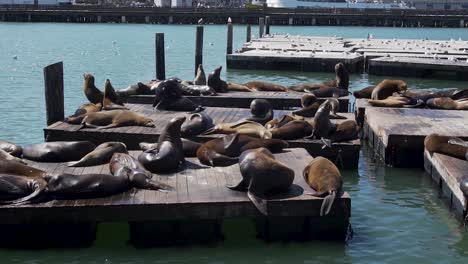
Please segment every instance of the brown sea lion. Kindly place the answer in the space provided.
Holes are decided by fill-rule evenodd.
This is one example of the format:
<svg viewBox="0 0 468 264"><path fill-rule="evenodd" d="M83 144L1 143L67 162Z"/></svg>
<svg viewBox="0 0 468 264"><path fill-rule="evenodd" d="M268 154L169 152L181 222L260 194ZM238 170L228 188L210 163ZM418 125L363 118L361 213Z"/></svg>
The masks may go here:
<svg viewBox="0 0 468 264"><path fill-rule="evenodd" d="M331 87L329 88L316 89L314 90L304 89L304 92L314 94L316 97L321 98L330 97L334 97L338 98L339 97L348 96L349 94L348 90L340 89L335 87Z"/></svg>
<svg viewBox="0 0 468 264"><path fill-rule="evenodd" d="M244 85L231 82L229 82L227 83L228 87L228 90L231 91L248 92L254 92L258 90L252 89Z"/></svg>
<svg viewBox="0 0 468 264"><path fill-rule="evenodd" d="M449 156L461 159L466 159L466 155L468 150L468 146L463 144L456 143L462 141L455 138L456 137L445 136L433 133L425 137L424 143L425 149L432 155L433 152L438 153Z"/></svg>
<svg viewBox="0 0 468 264"><path fill-rule="evenodd" d="M312 94L304 94L301 98L301 104L302 108L298 110L292 112L293 115L297 115L305 117L313 117L317 111L320 105L320 104L317 100L316 96Z"/></svg>
<svg viewBox="0 0 468 264"><path fill-rule="evenodd" d="M230 134L232 135L227 135L222 138L214 139L206 142L200 146L197 152L197 157L202 164L210 166L229 166L238 162L239 155L245 150L264 147L273 152L279 152L284 148L288 147L288 143L285 141L277 139L261 139L239 134Z"/></svg>
<svg viewBox="0 0 468 264"><path fill-rule="evenodd" d="M21 157L22 153L22 147L13 143L6 141L4 141L0 140L0 149L4 151L13 156L17 157Z"/></svg>
<svg viewBox="0 0 468 264"><path fill-rule="evenodd" d="M186 122L182 125L181 131L181 135L185 137L189 137L198 135L214 126L212 118L207 114L202 112L203 113L197 113L190 115L190 116Z"/></svg>
<svg viewBox="0 0 468 264"><path fill-rule="evenodd" d="M156 148L150 149L143 152L138 156L138 161L148 170L155 173L164 172L169 172L175 170L185 161L183 147L181 139L181 126L186 119L186 116L172 118L158 137L158 144Z"/></svg>
<svg viewBox="0 0 468 264"><path fill-rule="evenodd" d="M89 113L97 112L101 111L102 107L102 103L96 104L91 103L87 103L82 105L76 110L74 114L66 118L65 117L65 122L72 124L81 124L82 121L85 116Z"/></svg>
<svg viewBox="0 0 468 264"><path fill-rule="evenodd" d="M309 186L314 190L310 195L321 197L325 197L322 203L320 212L320 216L328 215L330 212L335 200L342 196L342 187L343 183L341 175L338 169L333 162L323 157L316 157L305 167L303 171L303 175L304 179Z"/></svg>
<svg viewBox="0 0 468 264"><path fill-rule="evenodd" d="M343 63L340 62L335 65L336 81L336 88L346 90L348 90L349 86L349 74Z"/></svg>
<svg viewBox="0 0 468 264"><path fill-rule="evenodd" d="M104 95L95 85L95 80L93 75L89 73L87 73L83 75L84 79L84 83L83 90L85 95L90 102L94 104L98 104L102 103Z"/></svg>
<svg viewBox="0 0 468 264"><path fill-rule="evenodd" d="M42 177L48 174L44 171L14 160L12 160L0 159L0 174L11 175L23 176L30 177Z"/></svg>
<svg viewBox="0 0 468 264"><path fill-rule="evenodd" d="M255 99L251 101L250 107L251 117L250 117L245 120L256 122L260 124L265 125L268 121L272 120L274 115L272 107L268 100L262 99Z"/></svg>
<svg viewBox="0 0 468 264"><path fill-rule="evenodd" d="M249 198L260 212L265 215L268 215L266 196L278 194L287 193L293 182L294 178L294 171L285 164L276 160L272 153L267 148L260 148L243 151L239 158L239 165L243 180L236 185L227 187L233 190L240 191L246 191Z"/></svg>
<svg viewBox="0 0 468 264"><path fill-rule="evenodd" d="M0 204L22 204L28 201L36 199L46 188L46 181L40 177L33 177L33 178L15 175L0 174Z"/></svg>
<svg viewBox="0 0 468 264"><path fill-rule="evenodd" d="M218 93L225 93L229 92L227 83L223 80L222 81L220 75L222 68L222 66L217 67L219 68L214 69L214 71L210 74L208 76L207 85L212 88Z"/></svg>
<svg viewBox="0 0 468 264"><path fill-rule="evenodd" d="M106 142L98 146L92 151L86 155L78 161L68 162L66 166L73 167L86 167L99 165L108 163L112 157L114 153L128 153L126 145L120 142Z"/></svg>
<svg viewBox="0 0 468 264"><path fill-rule="evenodd" d="M197 73L195 78L193 82L195 86L196 85L207 85L206 77L202 64L199 64L197 69Z"/></svg>
<svg viewBox="0 0 468 264"><path fill-rule="evenodd" d="M284 115L279 119L275 118L265 124L265 127L270 130L275 128L279 128L283 126L291 121L296 120L303 120L305 119L301 116L289 115Z"/></svg>
<svg viewBox="0 0 468 264"><path fill-rule="evenodd" d="M0 148L0 160L13 160L21 163L26 164L21 158L16 157L12 155Z"/></svg>
<svg viewBox="0 0 468 264"><path fill-rule="evenodd" d="M376 86L369 86L367 87L357 91L354 91L353 94L356 98L365 98L370 99L373 91L375 87Z"/></svg>
<svg viewBox="0 0 468 264"><path fill-rule="evenodd" d="M305 92L305 90L309 90L310 91L318 89L329 88L333 88L337 86L337 81L335 80L331 80L331 81L320 83L307 83L291 86L288 87L289 90L300 92Z"/></svg>
<svg viewBox="0 0 468 264"><path fill-rule="evenodd" d="M250 89L253 89L259 91L265 91L282 92L286 92L287 90L287 88L283 86L275 84L265 82L257 81L252 81L244 84L242 85L244 85Z"/></svg>
<svg viewBox="0 0 468 264"><path fill-rule="evenodd" d="M232 134L237 133L246 135L259 138L268 139L272 138L271 132L267 130L264 126L256 122L249 121L245 120L241 120L234 123L224 123L215 125L213 128L209 129L203 133L203 135L218 134Z"/></svg>
<svg viewBox="0 0 468 264"><path fill-rule="evenodd" d="M380 107L386 107L399 108L403 107L408 108L413 108L418 107L424 105L424 101L420 100L417 100L411 97L405 96L390 96L382 100L374 100L372 99L368 100L369 104L373 106Z"/></svg>
<svg viewBox="0 0 468 264"><path fill-rule="evenodd" d="M85 128L87 127L101 129L105 129L126 126L137 126L154 127L154 121L150 118L129 110L112 110L108 111L91 113L87 114L83 119L81 123L81 128Z"/></svg>
<svg viewBox="0 0 468 264"><path fill-rule="evenodd" d="M426 103L426 105L430 108L434 109L453 110L468 110L468 100L466 99L454 100L448 97L437 97L439 98L435 98L429 99Z"/></svg>
<svg viewBox="0 0 468 264"><path fill-rule="evenodd" d="M358 139L359 135L359 129L360 129L356 121L354 120L347 120L343 122L338 124L337 123L335 130L325 138L330 139L330 143L347 141L352 140Z"/></svg>
<svg viewBox="0 0 468 264"><path fill-rule="evenodd" d="M106 79L105 83L105 87L103 99L103 109L105 110L126 109L127 109L124 105L123 101L120 97L115 91L109 79Z"/></svg>
<svg viewBox="0 0 468 264"><path fill-rule="evenodd" d="M271 129L272 137L273 138L281 139L286 140L290 140L301 139L305 137L311 136L313 129L313 128L309 122L302 120L293 120L278 128Z"/></svg>
<svg viewBox="0 0 468 264"><path fill-rule="evenodd" d="M401 80L391 80L385 79L377 85L375 87L372 92L371 97L371 99L376 100L380 100L385 99L390 96L394 93L396 92L398 93L403 92L407 90L407 83Z"/></svg>
<svg viewBox="0 0 468 264"><path fill-rule="evenodd" d="M197 142L193 141L183 138L181 138L182 143L183 147L184 157L196 157L196 154L199 148L202 144ZM153 149L157 147L157 143L153 143L141 142L139 145L142 150L145 151L151 149Z"/></svg>
<svg viewBox="0 0 468 264"><path fill-rule="evenodd" d="M34 144L24 147L23 152L23 158L30 160L41 162L66 162L79 160L92 151L96 148L95 144L89 141L57 141L55 142L47 142L38 144Z"/></svg>

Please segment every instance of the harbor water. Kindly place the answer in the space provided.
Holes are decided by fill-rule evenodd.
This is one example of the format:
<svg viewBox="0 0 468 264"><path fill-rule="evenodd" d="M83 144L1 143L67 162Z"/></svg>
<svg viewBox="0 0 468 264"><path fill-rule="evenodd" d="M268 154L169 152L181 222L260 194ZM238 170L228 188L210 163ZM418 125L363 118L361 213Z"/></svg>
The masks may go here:
<svg viewBox="0 0 468 264"><path fill-rule="evenodd" d="M468 230L452 214L428 176L420 169L402 169L386 168L374 159L372 152L363 144L358 171L344 171L345 190L352 196L352 213L351 222L354 232L353 238L347 242L267 243L256 239L253 225L247 220L229 220L224 225L225 240L214 245L202 245L148 249L136 249L128 244L128 228L125 223L100 224L98 238L93 247L84 249L12 250L0 250L1 263L220 263L468 263ZM70 114L81 104L86 101L82 91L83 73L90 72L96 77L96 86L103 88L105 79L110 79L114 87L122 88L139 81L146 81L155 77L154 32L165 32L166 66L166 77L194 78L195 25L65 24L43 23L0 23L0 139L15 142L22 145L42 142L45 123L45 113L43 75L42 68L47 65L62 60L64 64L65 102L65 114ZM271 31L275 33L365 38L370 32L375 38L442 39L468 40L468 32L464 29L389 28L363 27L312 27L272 26ZM229 70L223 69L223 78L235 82L258 80L288 85L304 82L322 82L334 78L334 73L317 73ZM219 65L225 66L226 26L206 25L204 35L203 65L207 73ZM411 89L467 88L467 83L443 80L404 78ZM350 89L355 90L378 83L384 76L351 75ZM234 26L234 48L239 48L245 40L245 26ZM258 28L252 27L252 32L258 36Z"/></svg>

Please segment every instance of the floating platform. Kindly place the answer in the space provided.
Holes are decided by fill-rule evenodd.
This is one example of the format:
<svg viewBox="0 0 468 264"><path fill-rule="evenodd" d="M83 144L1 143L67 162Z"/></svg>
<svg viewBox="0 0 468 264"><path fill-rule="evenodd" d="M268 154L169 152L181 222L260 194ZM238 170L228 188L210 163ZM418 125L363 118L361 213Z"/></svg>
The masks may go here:
<svg viewBox="0 0 468 264"><path fill-rule="evenodd" d="M251 101L255 99L264 99L268 100L274 109L290 109L293 107L301 107L301 97L305 94L303 93L289 91L291 92L238 92L220 93L215 96L185 96L197 104L209 107L247 108L250 108ZM125 99L127 103L138 104L152 104L154 100L154 95L134 95L136 96L131 96ZM338 98L340 105L339 112L350 112L349 105L349 96ZM318 98L319 103L329 98Z"/></svg>
<svg viewBox="0 0 468 264"><path fill-rule="evenodd" d="M141 142L157 142L159 135L169 120L177 116L185 115L188 116L185 112L161 111L153 111L152 105L146 104L126 104L131 110L141 113L154 119L157 126L156 128L134 126L120 127L112 129L102 129L104 130L90 128L80 129L80 125L74 125L63 122L57 122L44 130L46 141L90 140L98 144L110 141L119 141L125 143L129 149L139 149L138 144ZM301 139L288 141L291 148L305 148L312 156L324 156L336 162L339 167L346 168L357 168L359 159L360 143L359 139L347 142L334 143L332 148L322 148L323 144L320 140ZM215 124L234 122L250 116L250 109L207 107L205 113L211 116ZM191 139L202 142L222 136L223 135L209 135L205 136L197 136ZM292 111L280 110L274 110L275 117L280 117L285 114L290 114ZM354 119L353 113L339 113L349 119ZM344 120L336 120L333 122L341 122Z"/></svg>
<svg viewBox="0 0 468 264"><path fill-rule="evenodd" d="M278 232L285 236L299 236L303 239L318 238L335 238L342 239L346 236L351 208L351 198L346 192L337 200L329 216L322 217L318 216L323 199L304 194L310 189L302 177L302 171L312 159L304 149L293 148L274 155L278 160L288 165L295 173L294 182L288 193L269 197L267 206L268 218L261 214L249 199L245 193L230 190L224 185L237 183L242 179L238 163L229 167L212 168L201 165L196 158L187 158L186 162L177 173L154 175L155 178L176 188L174 192L162 192L150 190L132 189L126 192L105 198L69 200L54 200L36 204L13 206L0 206L0 223L11 228L18 224L24 225L37 223L116 222L130 222L131 240L141 244L168 244L180 239L186 239L197 230L202 239L211 234L221 232L220 227L224 219L239 218L255 220L260 228L259 233L266 239L273 238ZM80 168L71 168L62 163L40 163L28 161L29 165L42 169L52 174L67 173L78 174L97 173L110 174L109 164ZM141 151L132 151L131 155L136 157Z"/></svg>
<svg viewBox="0 0 468 264"><path fill-rule="evenodd" d="M391 108L364 106L366 102L359 99L356 103L356 118L358 123L362 123L362 138L367 138L369 143L374 149L377 154L385 161L385 164L396 167L423 167L424 140L427 135L434 133L468 139L468 111L450 110L417 109L399 108Z"/></svg>
<svg viewBox="0 0 468 264"><path fill-rule="evenodd" d="M448 200L450 208L454 211L457 216L466 217L468 208L467 203L467 197L464 196L459 187L461 179L468 176L468 163L467 161L436 153L431 156L428 151L424 151L424 166L425 170L431 177L439 188L443 196Z"/></svg>

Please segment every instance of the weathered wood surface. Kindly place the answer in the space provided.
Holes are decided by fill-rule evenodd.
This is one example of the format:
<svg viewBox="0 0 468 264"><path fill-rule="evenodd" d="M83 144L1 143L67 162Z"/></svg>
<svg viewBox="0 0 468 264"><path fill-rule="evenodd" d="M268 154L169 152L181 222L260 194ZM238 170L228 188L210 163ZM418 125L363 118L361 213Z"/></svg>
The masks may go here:
<svg viewBox="0 0 468 264"><path fill-rule="evenodd" d="M228 93L220 93L215 96L186 96L191 100L196 103L204 106L213 107L249 108L252 100L257 99L264 99L268 100L274 109L290 109L293 107L301 107L301 97L305 94L298 92L230 92ZM154 100L154 95L138 95L134 96L131 96L125 99L127 103L140 104L152 104ZM339 112L349 112L349 96L338 98L340 105ZM328 98L318 98L318 101L323 102Z"/></svg>
<svg viewBox="0 0 468 264"><path fill-rule="evenodd" d="M166 193L150 190L132 189L123 193L108 197L96 199L62 200L54 200L36 204L16 206L0 206L0 224L15 224L39 221L101 222L124 221L145 221L207 219L218 219L242 217L257 217L261 215L248 198L246 193L233 191L225 187L226 184L234 184L241 180L241 176L238 164L228 167L211 168L203 166L195 158L188 158L184 166L179 171L174 173L154 176L161 181L176 187L176 191ZM312 159L304 149L290 149L282 153L274 155L278 160L287 164L295 173L294 183L289 193L268 198L268 211L271 216L306 216L313 217L318 216L323 199L303 194L310 189L302 177L302 170ZM62 163L40 163L28 161L29 165L37 167L53 174L64 172L76 174L97 173L110 173L108 164L97 166L81 168L73 168L67 167ZM349 218L351 202L349 194L344 193L336 206L332 209L331 216L341 218ZM136 157L140 151L132 151L131 154Z"/></svg>
<svg viewBox="0 0 468 264"><path fill-rule="evenodd" d="M468 161L459 159L436 153L430 155L428 151L424 151L424 166L426 171L431 177L440 189L442 195L447 198L450 206L455 212L458 215L464 217L467 213L467 199L460 190L460 181L464 178L468 177Z"/></svg>
<svg viewBox="0 0 468 264"><path fill-rule="evenodd" d="M374 149L381 157L387 165L398 167L422 167L423 163L424 138L431 133L438 133L443 135L459 137L468 139L468 111L446 110L418 109L392 108L388 108L366 107L365 114L363 132Z"/></svg>
<svg viewBox="0 0 468 264"><path fill-rule="evenodd" d="M90 140L98 144L110 141L119 141L125 143L129 149L139 149L138 144L141 142L156 142L165 125L173 118L177 116L190 116L184 112L162 111L153 111L152 105L142 104L126 104L130 109L152 118L157 126L153 128L149 127L129 126L103 130L90 128L79 129L81 125L74 125L63 122L58 122L50 126L45 129L45 137L46 141ZM288 141L290 147L297 148L305 148L312 156L323 156L337 162L337 165L344 168L357 168L359 156L360 144L360 139L348 142L334 143L332 149L328 148L322 148L323 144L320 140L300 139ZM205 109L205 113L211 116L215 124L234 122L250 116L250 109L224 108L213 107ZM198 141L205 141L222 136L217 134L215 135L197 136L192 139ZM275 117L280 117L291 112L285 110L274 110ZM353 113L339 113L349 119L354 119ZM344 120L336 120L333 122L341 122Z"/></svg>

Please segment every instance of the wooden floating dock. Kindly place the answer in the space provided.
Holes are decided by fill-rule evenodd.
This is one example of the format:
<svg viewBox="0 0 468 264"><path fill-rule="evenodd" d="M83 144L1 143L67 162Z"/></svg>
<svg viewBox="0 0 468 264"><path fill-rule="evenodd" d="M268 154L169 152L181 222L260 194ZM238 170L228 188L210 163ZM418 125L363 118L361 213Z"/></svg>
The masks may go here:
<svg viewBox="0 0 468 264"><path fill-rule="evenodd" d="M44 129L46 141L90 140L98 144L110 141L119 141L125 143L129 149L139 149L138 144L141 142L157 142L159 135L169 120L177 116L185 115L188 116L185 112L161 111L153 111L152 105L144 104L127 104L126 106L133 111L141 113L154 119L157 127L153 128L149 127L129 126L103 130L88 128L78 130L80 126L70 124L60 121ZM334 143L332 149L327 148L322 149L323 144L320 140L301 139L288 141L291 148L305 148L312 156L323 156L337 162L337 166L345 168L357 168L359 159L360 143L359 139L348 142ZM214 124L234 122L250 116L250 109L208 107L204 112L213 118ZM198 141L206 141L222 135L208 135L206 136L197 136L191 139ZM275 117L280 117L291 112L285 110L274 110ZM353 113L339 113L349 119L354 119ZM334 122L341 122L344 120L337 120Z"/></svg>
<svg viewBox="0 0 468 264"><path fill-rule="evenodd" d="M443 78L466 79L468 66L467 62L468 56L468 41L458 40L392 39L375 39L371 37L365 39L333 37L300 36L280 35L270 35L247 42L233 54L227 54L227 66L232 68L253 69L292 70L309 71L334 71L334 65L338 62L343 62L350 73L358 73L366 72L370 74L394 76L433 77L445 76Z"/></svg>
<svg viewBox="0 0 468 264"><path fill-rule="evenodd" d="M274 109L290 109L293 107L301 107L301 97L305 94L303 93L289 91L291 92L238 92L220 93L215 96L185 96L197 104L209 107L245 108L250 108L251 101L255 99L264 99L268 100ZM152 104L154 100L154 95L134 95L136 96L131 96L125 99L127 103L138 104ZM340 105L339 112L350 112L349 105L349 96L338 98ZM319 102L325 101L328 98L318 98Z"/></svg>
<svg viewBox="0 0 468 264"><path fill-rule="evenodd" d="M358 124L362 124L362 138L366 138L376 153L388 165L396 167L423 167L424 140L427 135L434 133L468 139L468 111L448 110L419 109L397 108L390 108L365 106L368 100L362 99L358 99L356 103L356 119Z"/></svg>
<svg viewBox="0 0 468 264"><path fill-rule="evenodd" d="M467 177L468 169L468 163L466 160L462 160L444 155L435 153L431 156L428 151L424 151L424 166L425 170L431 177L439 188L443 196L448 200L450 208L454 211L456 215L464 218L467 214L468 207L467 206L467 199L460 190L460 182L462 178Z"/></svg>
<svg viewBox="0 0 468 264"><path fill-rule="evenodd" d="M274 155L278 160L287 164L295 173L295 179L289 193L270 197L267 206L269 214L266 218L256 209L245 193L233 191L225 187L226 184L234 184L242 179L238 163L229 167L214 168L201 165L196 158L187 158L186 162L178 172L169 174L153 175L159 180L176 188L176 191L166 193L150 190L132 189L126 192L105 198L70 200L54 200L36 204L13 206L0 206L0 224L10 228L20 225L35 223L78 223L115 222L130 222L131 239L137 243L149 242L159 244L171 243L175 240L186 238L183 232L191 223L204 228L200 232L206 236L222 230L209 230L218 228L224 219L237 218L247 218L254 219L260 228L259 233L266 239L274 239L275 233L280 232L287 236L300 236L307 239L314 238L344 238L348 227L351 207L351 200L349 194L345 192L332 209L330 215L323 217L318 216L323 199L304 194L310 189L302 177L302 170L312 159L304 149L293 148ZM99 173L110 174L109 164L80 168L67 167L64 163L42 163L27 161L29 165L42 169L52 174L67 173L78 174ZM141 151L131 151L132 156L136 157ZM292 225L299 221L301 225Z"/></svg>

